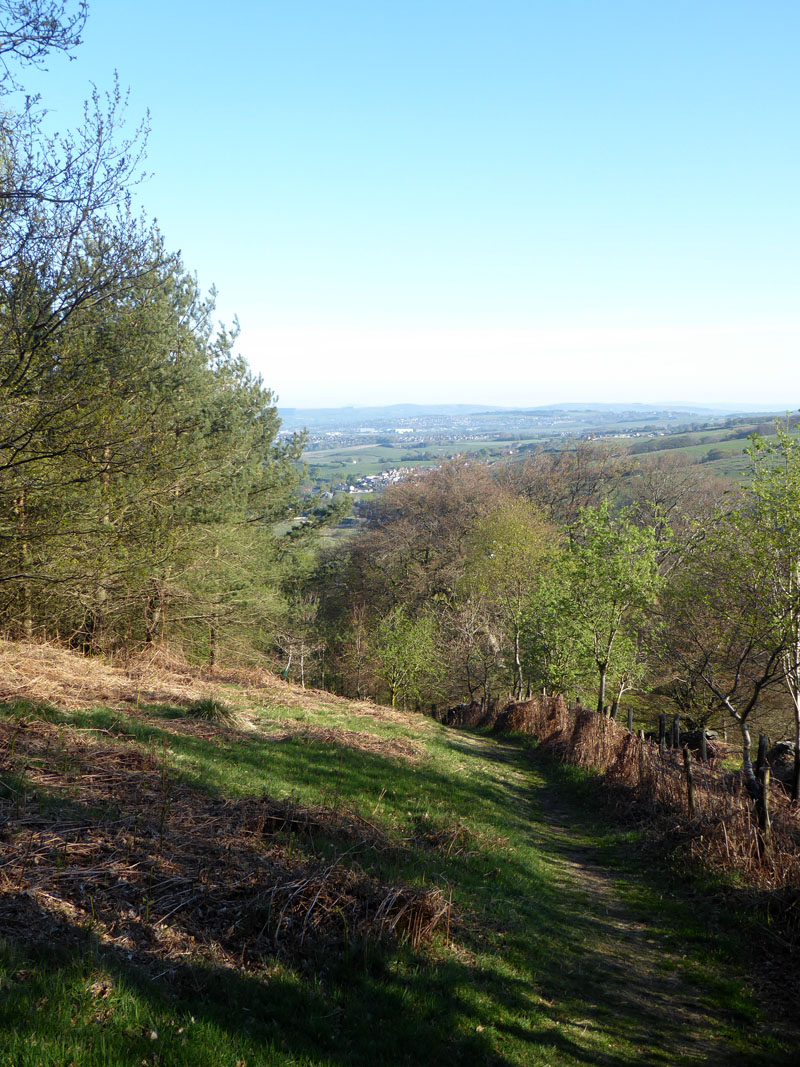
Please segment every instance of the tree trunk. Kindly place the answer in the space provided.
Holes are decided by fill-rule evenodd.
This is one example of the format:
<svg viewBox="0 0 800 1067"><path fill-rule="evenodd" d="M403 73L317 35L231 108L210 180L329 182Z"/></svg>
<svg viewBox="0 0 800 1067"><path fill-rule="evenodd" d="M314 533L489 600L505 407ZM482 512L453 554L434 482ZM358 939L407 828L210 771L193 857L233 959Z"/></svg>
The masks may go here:
<svg viewBox="0 0 800 1067"><path fill-rule="evenodd" d="M755 775L751 757L752 740L746 720L738 719L742 740L743 762L743 773L746 787L752 797L757 798L760 791L759 784Z"/></svg>
<svg viewBox="0 0 800 1067"><path fill-rule="evenodd" d="M95 591L95 602L91 612L91 617L88 632L87 651L91 653L98 651L98 639L104 630L108 601L108 589L101 574L98 579ZM104 492L108 494L111 481L111 452L110 447L107 443L103 448L102 481ZM107 509L102 518L103 526L107 528L111 527L111 518L110 513ZM107 533L106 543L107 548L110 535L110 528Z"/></svg>
<svg viewBox="0 0 800 1067"><path fill-rule="evenodd" d="M515 697L518 701L522 699L524 684L521 660L520 655L520 638L519 629L515 628L514 635L514 653L515 673L516 677L515 684Z"/></svg>
<svg viewBox="0 0 800 1067"><path fill-rule="evenodd" d="M209 627L209 651L208 666L211 670L216 666L217 660L218 630L218 615L212 608L212 612ZM217 542L214 549L214 559L217 560L220 554L220 547Z"/></svg>
<svg viewBox="0 0 800 1067"><path fill-rule="evenodd" d="M21 560L22 568L26 575L22 580L22 629L24 637L29 641L33 635L33 618L31 586L27 576L32 563L32 557L28 543L23 542L21 546Z"/></svg>
<svg viewBox="0 0 800 1067"><path fill-rule="evenodd" d="M27 538L27 514L25 493L23 490L16 502L17 530L20 541L20 550L19 555L20 569L23 573L21 585L21 602L22 612L21 627L23 635L27 640L33 636L32 595L29 574L32 562L32 556Z"/></svg>
<svg viewBox="0 0 800 1067"><path fill-rule="evenodd" d="M598 694L597 710L598 714L602 715L604 710L605 698L606 682L607 666L598 664L598 668L600 675Z"/></svg>
<svg viewBox="0 0 800 1067"><path fill-rule="evenodd" d="M212 619L209 628L209 644L208 667L212 669L215 667L217 660L217 633L216 620Z"/></svg>
<svg viewBox="0 0 800 1067"><path fill-rule="evenodd" d="M85 611L83 627L76 636L82 636L81 651L86 657L99 651L99 638L103 631L108 596L105 585L100 581L95 587L93 604Z"/></svg>
<svg viewBox="0 0 800 1067"><path fill-rule="evenodd" d="M156 586L154 590L148 597L145 608L146 643L150 644L156 641L163 626L163 602L160 592Z"/></svg>

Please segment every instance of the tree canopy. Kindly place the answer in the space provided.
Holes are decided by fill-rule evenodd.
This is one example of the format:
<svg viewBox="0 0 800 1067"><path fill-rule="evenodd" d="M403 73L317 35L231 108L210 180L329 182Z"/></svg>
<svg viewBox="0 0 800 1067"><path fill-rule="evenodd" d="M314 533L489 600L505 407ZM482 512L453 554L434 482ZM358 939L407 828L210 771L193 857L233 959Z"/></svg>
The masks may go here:
<svg viewBox="0 0 800 1067"><path fill-rule="evenodd" d="M256 644L269 616L281 613L281 561L296 554L301 539L293 522L283 545L275 524L303 512L297 494L301 437L281 438L274 396L235 353L236 333L214 323L214 296L204 296L177 256L167 251L154 224L131 211L131 189L139 181L146 144L146 119L130 134L125 133L125 96L116 83L106 95L95 89L78 127L54 138L45 135L40 100L29 97L14 111L8 95L0 119L0 461L0 610L6 630L27 636L58 635L90 651L172 635L203 655L219 640L221 626L248 627ZM49 54L78 47L87 7L50 0L0 3L0 82L5 93L20 88L25 65L42 65Z"/></svg>

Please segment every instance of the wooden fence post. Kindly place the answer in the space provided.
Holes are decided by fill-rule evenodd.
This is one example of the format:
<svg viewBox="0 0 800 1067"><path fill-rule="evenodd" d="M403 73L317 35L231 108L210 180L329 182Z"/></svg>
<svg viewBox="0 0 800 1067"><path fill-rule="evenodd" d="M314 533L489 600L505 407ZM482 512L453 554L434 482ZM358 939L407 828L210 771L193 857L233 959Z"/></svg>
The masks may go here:
<svg viewBox="0 0 800 1067"><path fill-rule="evenodd" d="M767 764L767 754L769 747L769 737L763 733L759 734L759 743L757 759L755 771L757 777L759 777L763 769Z"/></svg>
<svg viewBox="0 0 800 1067"><path fill-rule="evenodd" d="M706 729L704 725L701 729L700 750L700 757L702 762L708 762L707 738Z"/></svg>
<svg viewBox="0 0 800 1067"><path fill-rule="evenodd" d="M765 762L759 774L760 787L756 805L756 810L759 829L759 856L763 858L771 851L772 844L771 829L771 818L769 806L770 776L769 765Z"/></svg>
<svg viewBox="0 0 800 1067"><path fill-rule="evenodd" d="M692 764L692 758L688 746L683 746L683 759L687 783L688 803L688 808L690 817L695 818L697 815L697 811Z"/></svg>
<svg viewBox="0 0 800 1067"><path fill-rule="evenodd" d="M664 754L666 746L666 713L660 713L658 719L658 723L659 731L658 740L660 752Z"/></svg>
<svg viewBox="0 0 800 1067"><path fill-rule="evenodd" d="M678 714L673 716L672 731L672 747L676 750L680 748L680 718Z"/></svg>
<svg viewBox="0 0 800 1067"><path fill-rule="evenodd" d="M627 722L628 730L633 734L633 708L629 706L627 714Z"/></svg>

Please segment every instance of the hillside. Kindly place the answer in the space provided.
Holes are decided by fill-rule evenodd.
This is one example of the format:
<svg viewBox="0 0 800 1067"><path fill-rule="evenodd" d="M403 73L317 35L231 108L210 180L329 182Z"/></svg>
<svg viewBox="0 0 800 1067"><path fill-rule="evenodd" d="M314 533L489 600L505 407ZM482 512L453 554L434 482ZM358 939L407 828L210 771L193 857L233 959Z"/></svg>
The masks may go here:
<svg viewBox="0 0 800 1067"><path fill-rule="evenodd" d="M779 1006L759 1003L744 967L741 941L755 930L694 888L688 908L667 865L657 865L630 828L595 822L599 799L593 783L539 757L526 737L451 730L419 715L290 686L259 670L202 676L179 661L151 653L114 667L52 646L1 642L0 655L0 1063L12 1065L343 1065L479 1063L497 1065L796 1063Z"/></svg>

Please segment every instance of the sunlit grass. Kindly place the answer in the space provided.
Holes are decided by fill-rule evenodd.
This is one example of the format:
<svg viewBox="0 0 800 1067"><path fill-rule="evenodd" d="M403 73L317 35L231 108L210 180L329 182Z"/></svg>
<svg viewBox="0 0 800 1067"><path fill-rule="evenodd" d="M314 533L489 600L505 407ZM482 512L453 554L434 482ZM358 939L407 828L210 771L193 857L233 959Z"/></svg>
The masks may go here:
<svg viewBox="0 0 800 1067"><path fill-rule="evenodd" d="M349 863L382 883L440 887L453 902L453 925L424 949L354 946L352 954L290 958L277 953L253 971L220 970L189 958L181 974L146 980L132 960L97 943L90 921L68 930L48 951L9 941L0 954L0 1064L34 1065L249 1064L369 1065L482 1063L559 1066L591 1062L672 1064L661 1052L656 1019L644 1006L615 1009L603 986L605 947L601 934L577 921L593 903L579 882L565 881L537 797L552 776L578 824L575 841L598 856L629 849L630 833L591 821L597 796L591 778L574 770L531 765L529 742L447 730L429 720L380 718L356 704L311 699L300 706L275 701L247 706L255 728L197 731L183 707L159 705L128 712L104 707L71 712L19 704L4 710L5 716L42 719L102 740L136 744L163 762L171 779L214 797L268 796L355 813L385 834L391 848L344 843L333 834L289 834L289 844L311 861ZM621 889L638 915L655 923L675 962L719 1008L712 1036L776 1053L774 1042L751 1035L759 1014L729 966L729 945L668 914L635 868L621 874ZM386 747L359 748L363 738L410 746L411 760ZM228 687L223 699L241 711L244 700ZM56 786L49 786L49 803L65 803ZM642 1032L650 1032L651 1047L642 1047Z"/></svg>

